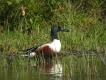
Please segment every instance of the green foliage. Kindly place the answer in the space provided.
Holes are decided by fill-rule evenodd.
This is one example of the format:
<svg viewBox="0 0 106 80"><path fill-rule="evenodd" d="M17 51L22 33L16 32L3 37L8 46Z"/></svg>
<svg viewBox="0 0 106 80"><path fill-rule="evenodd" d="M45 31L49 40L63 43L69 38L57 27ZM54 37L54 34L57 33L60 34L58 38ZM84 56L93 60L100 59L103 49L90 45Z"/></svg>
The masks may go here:
<svg viewBox="0 0 106 80"><path fill-rule="evenodd" d="M97 76L96 79L99 77L100 80L100 75L97 74L101 74L101 78L103 78L103 76L105 76L100 73L105 73L106 51L106 0L54 0L0 0L0 63L3 65L0 65L1 71L1 75L4 71L5 72L2 76L3 78L7 78L8 77L3 77L5 73L7 73L5 76L9 74L9 79L10 77L10 73L12 73L13 72L9 71L9 66L13 67L12 71L16 73L15 77L12 75L15 79L18 75L24 78L28 79L28 78L29 74L33 74L30 76L35 76L32 78L35 79L37 77L41 78L42 74L43 74L41 70L39 64L38 67L40 71L38 74L35 70L32 70L32 65L36 65L40 60L40 64L45 67L45 62L43 58L41 57L37 61L37 58L33 60L32 58L29 62L29 58L24 58L20 55L24 54L19 51L38 45L48 42L50 42L50 31L51 25L57 24L70 30L70 32L68 33L59 33L59 39L61 40L62 46L61 52L66 55L68 56L66 57L60 56L55 58L54 61L58 62L58 60L62 60L60 62L62 63L63 77L60 77L61 78L75 79L76 78L78 80L78 76L77 76L78 74L81 80L85 78L86 77L82 75L86 75L86 76L91 79L91 76ZM99 52L98 56L94 56L95 54L93 51L91 54L87 54L86 50L87 51L91 51L89 50L95 50ZM82 54L71 55L71 52L74 50L79 52ZM59 78L59 77L55 77L56 79ZM54 75L53 78L51 79L54 79ZM16 56L13 55L16 54ZM76 74L77 77L75 77ZM97 60L100 59L102 60ZM50 65L49 68L51 67ZM21 70L20 72L18 71ZM31 73L29 72L32 71ZM35 75L36 72L36 76Z"/></svg>
<svg viewBox="0 0 106 80"><path fill-rule="evenodd" d="M64 33L60 33L62 34L58 36L60 37L63 47L62 45L62 50L66 49L64 48L66 47L70 49L75 49L84 48L84 47L89 49L93 48L97 48L97 46L105 46L106 42L106 36L105 38L106 30L105 32L106 28L106 10L105 6L106 2L101 0L92 0L94 1L88 0L79 0L81 1L75 0L68 0L66 1L62 0L55 1L57 0L7 0L1 0L0 3L0 35L1 33L0 39L1 51L9 51L9 53L12 53L17 52L17 49L24 49L37 45L37 43L41 44L47 42L50 35L49 34L51 25L57 24L63 27L70 29L70 33L66 34ZM8 41L8 45L7 43Z"/></svg>
<svg viewBox="0 0 106 80"><path fill-rule="evenodd" d="M90 24L92 21L94 16L98 16L98 19L102 21L102 22L105 21L106 9L105 4L106 2L102 0L78 0L68 0L66 1L62 0L55 1L57 0L35 0L37 1L33 0L8 0L10 1L5 0L1 0L0 3L0 25L6 30L12 30L16 29L21 30L23 29L24 30L30 27L31 28L32 28L32 24L36 23L34 24L38 25L36 24L42 25L43 22L48 22L48 24L52 24L62 22L60 17L58 17L62 14L67 13L67 14L61 16L63 16L70 17L65 15L69 15L80 19L79 17L82 15L78 15L81 14L89 16L83 19L83 15L81 18L83 20L78 20L78 23L80 23L79 21L85 20L86 22L91 20L91 22L88 22L87 25L91 25ZM23 17L22 13L22 7L24 8L25 14ZM87 19L90 18L90 20ZM72 15L76 15L74 16Z"/></svg>

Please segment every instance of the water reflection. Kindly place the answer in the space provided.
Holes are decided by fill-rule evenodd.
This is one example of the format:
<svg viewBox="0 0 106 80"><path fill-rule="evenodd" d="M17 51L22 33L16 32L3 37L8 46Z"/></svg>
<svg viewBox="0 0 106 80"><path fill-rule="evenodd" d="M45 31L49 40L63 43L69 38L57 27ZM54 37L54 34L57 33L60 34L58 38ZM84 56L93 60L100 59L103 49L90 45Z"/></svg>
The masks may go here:
<svg viewBox="0 0 106 80"><path fill-rule="evenodd" d="M55 61L54 59L52 60L40 61L42 62L37 61L34 59L30 59L30 60L26 58L24 59L25 58L20 59L18 58L12 61L13 62L9 61L12 63L6 64L6 61L7 63L6 59L2 59L1 57L0 62L0 80L105 80L106 72L106 66L105 64L106 60L106 56L105 54L91 55L92 54L88 55L88 54L81 56L81 53L79 58L78 54L77 56L72 55L74 56L67 56L63 58L57 58ZM34 67L32 66L33 64L34 66Z"/></svg>
<svg viewBox="0 0 106 80"><path fill-rule="evenodd" d="M40 62L36 64L34 65L36 66L34 66L37 70L42 71L46 74L50 74L56 76L62 76L62 64L58 61L53 61L47 60L43 63L40 63Z"/></svg>

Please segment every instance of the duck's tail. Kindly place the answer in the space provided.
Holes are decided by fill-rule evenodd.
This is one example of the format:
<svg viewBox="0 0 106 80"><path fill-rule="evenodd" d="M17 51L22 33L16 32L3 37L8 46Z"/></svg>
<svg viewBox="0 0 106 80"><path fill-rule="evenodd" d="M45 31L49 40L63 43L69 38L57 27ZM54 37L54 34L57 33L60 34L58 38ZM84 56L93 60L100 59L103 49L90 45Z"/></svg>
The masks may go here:
<svg viewBox="0 0 106 80"><path fill-rule="evenodd" d="M40 46L36 46L25 50L20 50L20 52L21 56L26 57L34 57L36 53L35 54L36 49Z"/></svg>

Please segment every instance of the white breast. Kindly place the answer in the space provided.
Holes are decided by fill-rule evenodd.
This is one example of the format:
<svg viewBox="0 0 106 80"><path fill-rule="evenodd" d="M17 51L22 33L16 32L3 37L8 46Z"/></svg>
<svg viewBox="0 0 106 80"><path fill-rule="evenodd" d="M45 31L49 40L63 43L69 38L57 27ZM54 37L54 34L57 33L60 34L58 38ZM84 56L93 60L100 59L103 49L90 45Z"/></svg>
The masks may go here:
<svg viewBox="0 0 106 80"><path fill-rule="evenodd" d="M53 51L58 52L60 52L61 48L61 44L60 40L54 39L49 45L52 50L53 48Z"/></svg>

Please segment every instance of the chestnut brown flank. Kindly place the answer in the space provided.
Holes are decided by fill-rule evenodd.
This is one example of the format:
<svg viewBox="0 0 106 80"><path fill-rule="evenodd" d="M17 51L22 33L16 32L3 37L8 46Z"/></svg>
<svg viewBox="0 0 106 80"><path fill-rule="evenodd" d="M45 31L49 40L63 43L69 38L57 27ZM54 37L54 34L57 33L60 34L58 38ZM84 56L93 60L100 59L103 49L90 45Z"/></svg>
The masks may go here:
<svg viewBox="0 0 106 80"><path fill-rule="evenodd" d="M55 52L47 45L42 47L38 50L34 52L38 55L43 54L45 58L46 57L55 55Z"/></svg>

